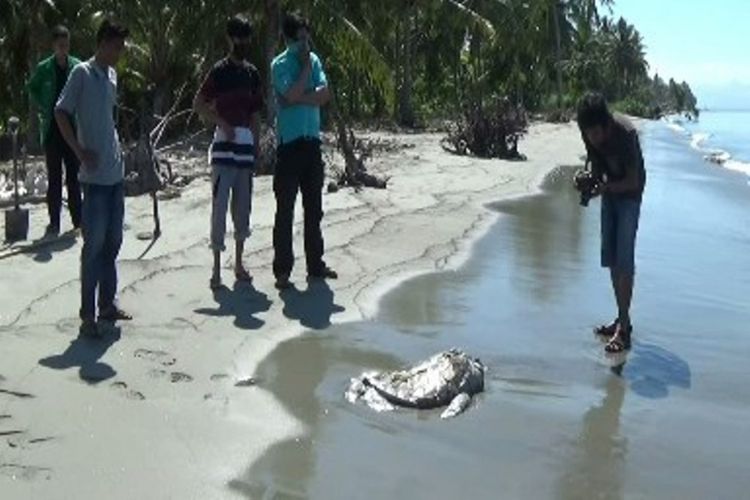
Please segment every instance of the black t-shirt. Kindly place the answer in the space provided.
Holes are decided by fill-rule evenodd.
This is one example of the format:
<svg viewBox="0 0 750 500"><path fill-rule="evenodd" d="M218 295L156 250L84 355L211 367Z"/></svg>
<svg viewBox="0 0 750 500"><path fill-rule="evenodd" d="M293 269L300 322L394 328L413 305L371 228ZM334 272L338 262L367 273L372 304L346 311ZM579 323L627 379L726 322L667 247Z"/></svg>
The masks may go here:
<svg viewBox="0 0 750 500"><path fill-rule="evenodd" d="M239 127L250 127L252 115L261 110L263 102L261 87L261 80L257 69L251 64L245 61L237 63L228 57L218 62L209 73L199 91L206 101L215 102L217 113L232 126Z"/></svg>
<svg viewBox="0 0 750 500"><path fill-rule="evenodd" d="M65 67L61 67L57 62L54 63L55 77L55 90L54 99L52 102L52 108L51 113L54 117L54 108L66 84L68 75L68 70L67 63ZM62 138L56 120L53 119L48 133L55 138Z"/></svg>
<svg viewBox="0 0 750 500"><path fill-rule="evenodd" d="M632 197L641 198L646 185L646 171L637 130L630 120L616 113L611 124L610 136L604 145L599 148L595 147L588 142L584 134L584 141L589 159L592 163L593 169L604 174L608 181L620 181L624 179L629 169L636 169L638 177L638 187L635 191L628 193L620 193L614 196Z"/></svg>

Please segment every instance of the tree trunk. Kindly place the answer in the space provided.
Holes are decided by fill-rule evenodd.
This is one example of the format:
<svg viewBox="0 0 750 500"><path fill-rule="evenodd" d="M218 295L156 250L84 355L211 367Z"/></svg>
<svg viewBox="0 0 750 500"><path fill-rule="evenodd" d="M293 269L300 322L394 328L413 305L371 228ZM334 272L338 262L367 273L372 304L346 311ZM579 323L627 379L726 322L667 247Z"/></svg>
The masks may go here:
<svg viewBox="0 0 750 500"><path fill-rule="evenodd" d="M558 109L561 110L563 106L563 90L562 67L562 54L561 41L560 18L560 5L559 1L555 0L553 8L553 16L556 48L556 52L555 56L556 60L556 66L557 88L558 92L557 101Z"/></svg>
<svg viewBox="0 0 750 500"><path fill-rule="evenodd" d="M399 124L412 128L415 124L415 118L413 106L413 39L415 32L414 26L415 20L415 7L412 1L404 8L405 18L402 33L402 57L400 58L401 66L401 78L399 92Z"/></svg>
<svg viewBox="0 0 750 500"><path fill-rule="evenodd" d="M273 89L271 70L271 63L276 54L277 47L280 31L280 6L278 0L265 0L265 15L267 22L264 46L266 81L266 117L268 126L273 127L275 123L275 114L276 110L275 99L275 93Z"/></svg>

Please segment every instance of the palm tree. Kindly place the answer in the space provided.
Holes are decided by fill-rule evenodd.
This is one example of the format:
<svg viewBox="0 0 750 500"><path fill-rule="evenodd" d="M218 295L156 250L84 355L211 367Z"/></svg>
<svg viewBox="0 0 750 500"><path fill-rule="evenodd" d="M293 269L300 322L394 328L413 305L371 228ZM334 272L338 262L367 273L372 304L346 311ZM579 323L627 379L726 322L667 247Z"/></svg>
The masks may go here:
<svg viewBox="0 0 750 500"><path fill-rule="evenodd" d="M610 39L609 56L611 62L616 69L618 78L617 85L619 98L623 96L633 88L633 83L646 74L648 67L645 54L645 49L641 34L623 18L620 18L615 26Z"/></svg>

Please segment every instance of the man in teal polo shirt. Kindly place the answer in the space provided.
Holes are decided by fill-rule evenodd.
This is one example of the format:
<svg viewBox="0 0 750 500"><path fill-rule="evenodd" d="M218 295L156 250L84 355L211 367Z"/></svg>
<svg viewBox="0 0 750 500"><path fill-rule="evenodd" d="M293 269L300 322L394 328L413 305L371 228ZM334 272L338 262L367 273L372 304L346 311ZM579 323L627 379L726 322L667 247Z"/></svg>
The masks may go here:
<svg viewBox="0 0 750 500"><path fill-rule="evenodd" d="M324 245L321 228L322 212L322 191L324 180L324 165L321 154L320 129L320 109L331 99L327 81L320 59L310 49L310 33L308 21L297 14L285 15L283 30L288 48L272 61L272 79L277 101L277 163L274 179L274 189L277 205L273 237L275 255L273 265L277 289L289 288L294 259L292 239L294 211L297 193L301 191L304 213L304 238L308 278L335 279L338 275L323 261Z"/></svg>
<svg viewBox="0 0 750 500"><path fill-rule="evenodd" d="M68 207L73 227L77 229L81 222L81 196L78 178L79 163L77 157L63 138L54 119L54 107L74 67L81 61L69 55L70 47L70 35L68 29L63 26L58 26L52 30L52 41L54 54L40 62L37 66L27 85L28 96L37 109L40 123L40 141L45 150L48 184L46 200L49 218L47 234L53 236L59 234L62 202L63 161L65 165L65 180L68 198Z"/></svg>

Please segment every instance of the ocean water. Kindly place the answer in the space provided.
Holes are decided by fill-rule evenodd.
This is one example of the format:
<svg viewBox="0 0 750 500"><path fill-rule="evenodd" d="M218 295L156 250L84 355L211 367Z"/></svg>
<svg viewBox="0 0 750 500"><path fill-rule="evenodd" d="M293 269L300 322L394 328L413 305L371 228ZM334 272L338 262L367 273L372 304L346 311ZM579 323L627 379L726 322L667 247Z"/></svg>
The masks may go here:
<svg viewBox="0 0 750 500"><path fill-rule="evenodd" d="M720 167L746 174L750 183L750 111L707 111L702 113L698 121L691 121L678 117L665 118L670 127L688 140L691 147L707 156L711 156L723 160ZM710 164L717 166L716 162Z"/></svg>
<svg viewBox="0 0 750 500"><path fill-rule="evenodd" d="M703 152L691 147L692 135L684 128L658 122L645 125L641 135L649 175L639 233L634 311L634 348L627 357L609 358L591 332L593 325L613 319L615 310L607 273L599 267L599 202L583 210L571 185L571 171L562 169L549 177L542 195L496 204L502 217L476 245L471 257L460 269L412 278L387 294L375 319L308 332L278 346L259 367L258 378L304 426L305 434L271 447L265 456L232 482L231 487L251 498L375 499L731 499L750 498L747 459L750 455L750 392L747 381L750 332L750 192L746 175L705 162ZM487 364L486 389L463 416L444 422L437 412L400 411L381 414L343 399L350 378L368 370L395 369L451 347L460 347ZM718 131L712 144L721 147Z"/></svg>

